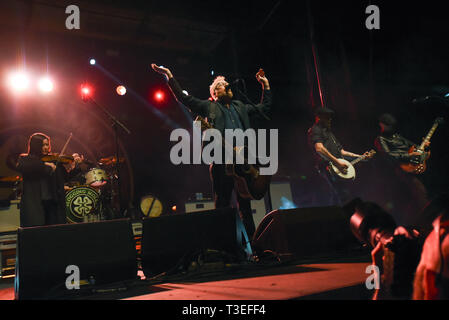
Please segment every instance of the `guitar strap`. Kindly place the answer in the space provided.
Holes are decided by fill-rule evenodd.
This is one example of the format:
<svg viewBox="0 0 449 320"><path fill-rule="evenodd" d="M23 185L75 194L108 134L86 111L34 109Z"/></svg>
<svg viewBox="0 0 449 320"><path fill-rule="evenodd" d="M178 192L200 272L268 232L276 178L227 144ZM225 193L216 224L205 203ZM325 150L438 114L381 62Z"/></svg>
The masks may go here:
<svg viewBox="0 0 449 320"><path fill-rule="evenodd" d="M214 127L215 129L215 125L216 111L217 106L215 102L212 102L210 106L209 115L209 121L213 128Z"/></svg>

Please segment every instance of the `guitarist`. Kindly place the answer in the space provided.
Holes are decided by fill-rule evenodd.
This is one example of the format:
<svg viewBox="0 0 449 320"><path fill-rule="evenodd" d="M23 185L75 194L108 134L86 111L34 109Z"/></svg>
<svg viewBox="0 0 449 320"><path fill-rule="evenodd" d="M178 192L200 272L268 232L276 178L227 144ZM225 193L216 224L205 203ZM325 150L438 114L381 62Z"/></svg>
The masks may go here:
<svg viewBox="0 0 449 320"><path fill-rule="evenodd" d="M425 187L423 184L415 175L407 173L400 168L400 164L408 163L421 154L417 152L409 153L409 148L417 145L405 138L396 132L396 128L397 122L395 117L388 113L384 113L379 118L380 135L376 138L374 143L376 148L384 161L382 163L382 168L385 174L389 177L389 181L392 191L394 216L399 224L407 224L412 222L413 218L426 204L428 200ZM427 149L430 145L430 141L426 141L425 146Z"/></svg>
<svg viewBox="0 0 449 320"><path fill-rule="evenodd" d="M198 115L208 119L212 126L221 132L224 138L225 129L241 129L244 131L251 128L250 121L257 118L261 113L265 115L270 111L272 103L272 95L269 82L264 73L258 72L256 76L257 81L262 85L263 93L263 98L260 104L256 105L244 104L243 102L233 99L233 93L229 84L223 76L217 76L209 88L212 100L202 100L189 95L184 94L182 89L170 70L166 68L152 64L152 67L155 71L164 75L168 78L168 84L177 100L189 108L194 116ZM226 174L224 164L211 164L210 170L213 186L215 205L216 208L230 207L232 193L234 189L234 179ZM251 239L255 231L255 226L252 214L250 199L243 198L236 192L240 216L247 232L249 239Z"/></svg>
<svg viewBox="0 0 449 320"><path fill-rule="evenodd" d="M344 150L342 146L331 130L331 123L334 112L332 109L325 107L318 107L315 112L315 123L308 131L308 139L309 145L314 151L315 166L319 174L327 183L331 190L329 205L340 205L344 202L350 199L350 193L346 184L340 181L335 175L331 173L328 167L331 161L339 170L344 172L347 168L347 165L339 159L345 157L354 157L352 158L363 157L360 155ZM369 156L366 152L363 156Z"/></svg>
<svg viewBox="0 0 449 320"><path fill-rule="evenodd" d="M421 154L417 151L410 153L408 152L411 147L417 145L395 132L396 126L396 120L394 116L390 114L386 113L379 117L380 135L376 138L375 143L376 147L379 151L384 153L388 155L390 159L396 162L409 162L415 157L419 156ZM425 146L427 149L430 145L430 141L426 141Z"/></svg>

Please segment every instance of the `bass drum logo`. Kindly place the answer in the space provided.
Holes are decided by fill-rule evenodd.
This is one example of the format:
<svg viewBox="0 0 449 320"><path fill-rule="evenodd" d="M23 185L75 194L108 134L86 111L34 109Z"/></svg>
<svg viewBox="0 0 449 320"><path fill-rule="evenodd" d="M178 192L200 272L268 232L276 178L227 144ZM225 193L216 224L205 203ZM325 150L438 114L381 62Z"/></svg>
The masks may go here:
<svg viewBox="0 0 449 320"><path fill-rule="evenodd" d="M84 217L95 211L98 203L99 195L96 190L90 187L81 186L75 188L71 190L66 193L66 215L68 223L79 223L84 221Z"/></svg>

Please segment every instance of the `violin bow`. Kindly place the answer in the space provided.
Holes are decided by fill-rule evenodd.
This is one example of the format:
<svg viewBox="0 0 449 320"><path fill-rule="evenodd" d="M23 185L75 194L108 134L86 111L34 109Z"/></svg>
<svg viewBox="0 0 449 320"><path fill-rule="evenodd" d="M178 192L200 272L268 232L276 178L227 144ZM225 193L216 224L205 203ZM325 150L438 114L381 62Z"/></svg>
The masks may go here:
<svg viewBox="0 0 449 320"><path fill-rule="evenodd" d="M64 155L65 150L67 147L67 146L73 135L71 132L70 135L67 140L62 150L61 151L60 155Z"/></svg>

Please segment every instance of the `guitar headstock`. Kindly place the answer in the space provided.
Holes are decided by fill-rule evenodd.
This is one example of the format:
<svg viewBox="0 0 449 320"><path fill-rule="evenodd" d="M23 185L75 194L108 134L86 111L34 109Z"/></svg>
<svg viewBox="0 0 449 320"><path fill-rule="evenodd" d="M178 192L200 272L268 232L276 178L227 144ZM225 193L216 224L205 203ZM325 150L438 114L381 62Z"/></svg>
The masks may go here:
<svg viewBox="0 0 449 320"><path fill-rule="evenodd" d="M207 120L200 116L197 116L195 120L196 121L200 121L201 123L201 130L204 131L208 129L212 129L213 127Z"/></svg>
<svg viewBox="0 0 449 320"><path fill-rule="evenodd" d="M373 149L370 150L370 151L366 153L365 158L370 159L376 154L376 151Z"/></svg>
<svg viewBox="0 0 449 320"><path fill-rule="evenodd" d="M439 117L435 119L435 123L439 125L444 124L444 119L443 117Z"/></svg>

